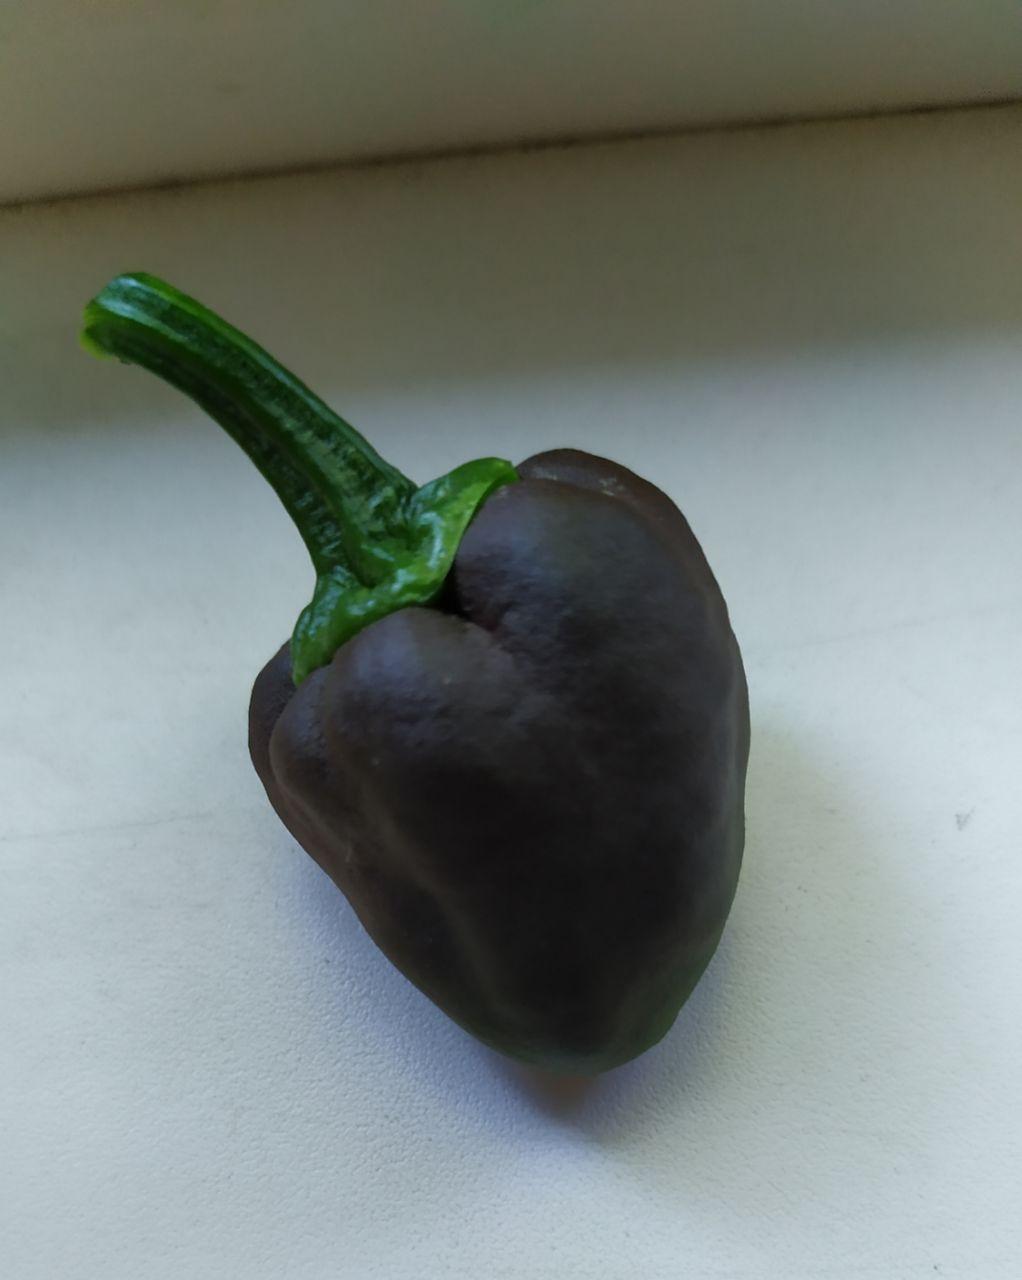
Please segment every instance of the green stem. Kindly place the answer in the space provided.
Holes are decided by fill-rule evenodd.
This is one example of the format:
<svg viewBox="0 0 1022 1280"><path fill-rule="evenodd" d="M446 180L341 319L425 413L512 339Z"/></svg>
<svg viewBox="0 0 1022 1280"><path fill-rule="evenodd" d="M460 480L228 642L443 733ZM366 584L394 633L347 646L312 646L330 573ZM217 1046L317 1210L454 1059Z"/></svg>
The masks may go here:
<svg viewBox="0 0 1022 1280"><path fill-rule="evenodd" d="M245 450L277 492L302 535L318 572L343 562L367 585L380 580L392 570L394 555L404 535L404 507L414 491L414 484L385 462L359 434L259 346L196 301L149 274L137 273L117 277L86 307L82 343L92 352L141 365L183 391L213 417Z"/></svg>
<svg viewBox="0 0 1022 1280"><path fill-rule="evenodd" d="M117 277L87 306L81 340L88 351L143 366L190 396L237 441L276 490L308 547L317 575L313 597L296 622L291 644L292 672L296 684L330 660L338 648L361 630L395 610L436 601L466 528L490 493L518 478L512 466L501 459L487 458L469 462L419 489L380 457L354 429L250 339L195 301L154 277L139 273Z"/></svg>

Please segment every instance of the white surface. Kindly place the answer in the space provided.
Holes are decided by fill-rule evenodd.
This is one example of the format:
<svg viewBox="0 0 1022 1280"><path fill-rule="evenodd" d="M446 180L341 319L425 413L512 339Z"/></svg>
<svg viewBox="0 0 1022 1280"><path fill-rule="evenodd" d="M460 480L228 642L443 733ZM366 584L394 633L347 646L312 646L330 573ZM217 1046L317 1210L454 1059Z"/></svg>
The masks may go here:
<svg viewBox="0 0 1022 1280"><path fill-rule="evenodd" d="M1020 1034L1022 384L1022 112L997 112L546 153L96 201L1 216L0 544L3 548L0 967L0 1274L13 1280L283 1280L555 1280L977 1277L1014 1280L1022 1273ZM658 1049L588 1088L542 1085L472 1042L420 997L368 944L338 893L286 836L263 798L245 752L249 682L303 604L310 580L300 543L249 462L187 403L140 372L90 361L74 347L78 305L118 268L161 271L246 325L345 410L399 464L423 479L469 456L569 443L611 453L662 483L686 510L722 582L746 656L755 711L746 868L722 949L672 1034Z"/></svg>
<svg viewBox="0 0 1022 1280"><path fill-rule="evenodd" d="M771 117L819 115L1022 96L1022 10L1016 0L680 0L273 0L6 0L0 8L0 200L398 153Z"/></svg>

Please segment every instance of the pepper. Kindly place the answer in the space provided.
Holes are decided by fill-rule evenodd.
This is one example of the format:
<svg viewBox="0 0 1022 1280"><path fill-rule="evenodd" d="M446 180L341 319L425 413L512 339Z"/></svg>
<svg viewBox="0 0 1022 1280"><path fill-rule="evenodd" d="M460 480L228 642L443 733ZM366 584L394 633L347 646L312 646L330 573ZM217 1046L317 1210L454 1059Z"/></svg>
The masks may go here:
<svg viewBox="0 0 1022 1280"><path fill-rule="evenodd" d="M259 347L198 303L150 275L131 274L114 279L86 308L82 338L87 350L144 366L188 394L232 435L275 489L308 546L316 587L291 636L255 679L249 710L249 752L270 801L287 828L344 893L375 943L410 980L465 1030L505 1054L552 1071L588 1075L620 1065L656 1043L669 1029L717 947L737 884L744 840L744 788L749 742L748 696L741 658L720 589L684 516L661 490L614 462L569 448L542 453L515 467L496 458L471 462L420 488L382 460L356 432Z"/></svg>

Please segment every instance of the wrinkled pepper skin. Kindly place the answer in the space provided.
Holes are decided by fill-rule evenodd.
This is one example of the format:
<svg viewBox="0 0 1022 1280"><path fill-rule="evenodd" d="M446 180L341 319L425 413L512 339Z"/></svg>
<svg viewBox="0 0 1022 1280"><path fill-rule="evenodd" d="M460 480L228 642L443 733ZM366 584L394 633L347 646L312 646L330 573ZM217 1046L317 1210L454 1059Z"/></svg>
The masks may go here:
<svg viewBox="0 0 1022 1280"><path fill-rule="evenodd" d="M295 689L286 644L257 677L250 707L250 754L272 804L290 831L347 896L368 933L399 970L462 1027L497 1050L551 1071L586 1075L615 1067L646 1050L667 1032L717 947L736 888L744 840L744 786L749 743L748 697L742 663L721 593L687 521L664 493L622 467L585 453L561 450L536 456L516 469L521 480L488 496L460 543L440 606L404 608L365 628Z"/></svg>

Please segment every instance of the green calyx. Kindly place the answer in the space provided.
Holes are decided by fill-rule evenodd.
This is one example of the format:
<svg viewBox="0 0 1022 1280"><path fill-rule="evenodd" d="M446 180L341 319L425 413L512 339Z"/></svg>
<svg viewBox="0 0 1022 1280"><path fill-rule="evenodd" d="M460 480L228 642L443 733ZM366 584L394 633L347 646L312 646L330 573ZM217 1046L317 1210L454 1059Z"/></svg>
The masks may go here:
<svg viewBox="0 0 1022 1280"><path fill-rule="evenodd" d="M308 548L317 578L312 600L298 618L290 645L294 683L330 661L337 649L365 626L405 606L430 604L439 594L469 523L489 494L518 478L510 463L493 457L469 462L420 488L381 458L357 432L255 343L199 303L152 275L133 273L116 277L86 307L81 338L86 351L144 367L188 395L232 436L275 489Z"/></svg>

